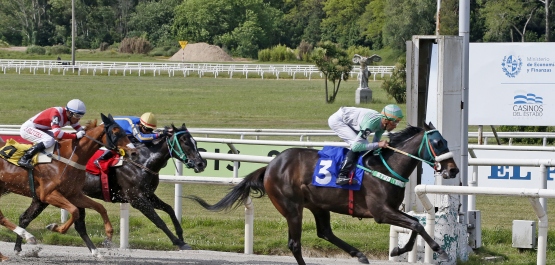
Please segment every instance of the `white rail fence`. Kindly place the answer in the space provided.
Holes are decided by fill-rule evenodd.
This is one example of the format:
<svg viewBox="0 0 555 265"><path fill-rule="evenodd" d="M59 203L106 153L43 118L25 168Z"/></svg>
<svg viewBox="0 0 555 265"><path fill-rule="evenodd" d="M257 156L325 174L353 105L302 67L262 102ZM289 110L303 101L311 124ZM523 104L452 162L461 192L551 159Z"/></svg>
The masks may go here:
<svg viewBox="0 0 555 265"><path fill-rule="evenodd" d="M322 74L315 65L275 64L259 64L185 63L172 62L164 63L130 62L75 61L75 65L66 64L55 60L22 60L0 59L0 69L5 74L10 70L14 70L19 74L25 71L35 74L39 72L51 74L54 72L65 74L69 72L79 74L91 74L93 75L106 73L108 76L122 74L123 76L135 73L139 76L149 74L155 76L166 75L172 78L176 73L186 77L195 72L200 78L210 73L215 78L222 74L226 74L231 78L235 75L240 75L249 78L249 74L254 74L263 79L272 76L278 79L282 76L288 76L293 79L304 76L304 78L312 79L313 75L318 78L323 78ZM372 75L375 82L377 76L382 78L386 75L391 76L395 67L393 66L368 66L368 70ZM351 77L360 75L360 66L355 65L350 73Z"/></svg>
<svg viewBox="0 0 555 265"><path fill-rule="evenodd" d="M435 210L432 204L426 195L427 193L440 194L449 194L472 195L482 194L504 196L510 196L525 197L529 198L531 205L539 220L538 231L537 264L542 265L546 264L547 237L548 227L548 217L546 212L537 198L555 198L555 190L539 189L498 188L480 187L448 186L424 185L417 185L414 190L426 209L427 214L426 221L426 231L430 234L434 234L435 218ZM433 260L433 250L426 244L424 262L430 264Z"/></svg>

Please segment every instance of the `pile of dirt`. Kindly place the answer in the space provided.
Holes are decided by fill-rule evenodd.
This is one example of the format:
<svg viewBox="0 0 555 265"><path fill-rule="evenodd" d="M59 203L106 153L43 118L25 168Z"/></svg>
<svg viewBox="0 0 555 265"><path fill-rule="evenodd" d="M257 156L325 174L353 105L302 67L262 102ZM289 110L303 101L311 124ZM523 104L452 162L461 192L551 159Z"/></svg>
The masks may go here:
<svg viewBox="0 0 555 265"><path fill-rule="evenodd" d="M185 49L181 49L170 58L168 59L171 61L199 62L218 62L233 61L233 58L229 55L222 49L219 47L214 45L210 45L206 43L195 43L193 44L187 44Z"/></svg>

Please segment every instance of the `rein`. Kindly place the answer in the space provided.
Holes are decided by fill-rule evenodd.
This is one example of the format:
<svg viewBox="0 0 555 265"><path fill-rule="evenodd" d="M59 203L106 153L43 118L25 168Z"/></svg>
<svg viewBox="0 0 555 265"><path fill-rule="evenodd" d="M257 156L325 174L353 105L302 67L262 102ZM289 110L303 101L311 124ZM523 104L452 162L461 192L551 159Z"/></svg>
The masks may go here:
<svg viewBox="0 0 555 265"><path fill-rule="evenodd" d="M419 156L416 156L390 146L386 147L392 150L412 158L428 164L434 168L437 171L441 170L441 166L438 162L448 158L453 157L451 152L438 156L436 155L434 150L431 146L428 136L428 134L438 131L436 129L425 132L423 137L418 151ZM378 156L379 154L381 160L384 165L388 170L396 179L392 179L389 177L379 172L365 168L366 167L358 167L371 173L373 176L400 187L405 187L404 183L408 182L409 180L401 176L390 167L385 160L381 152L381 150L377 150ZM431 158L432 161L426 160L420 157L423 147L426 146L427 153Z"/></svg>
<svg viewBox="0 0 555 265"><path fill-rule="evenodd" d="M141 168L150 173L157 176L158 175L160 174L151 170L145 166L134 161L125 157L123 157L123 160L128 162L140 168Z"/></svg>
<svg viewBox="0 0 555 265"><path fill-rule="evenodd" d="M174 158L173 157L173 152L177 153L178 157L184 160L188 159L187 158L186 154L182 151L181 147L178 142L177 136L186 132L188 131L181 131L174 134L170 137L166 137L166 141L168 142L168 148L170 153L170 157ZM159 174L159 173L153 171L145 166L130 159L123 157L123 160L128 162L156 176L160 175ZM176 143L179 148L178 152L173 146Z"/></svg>

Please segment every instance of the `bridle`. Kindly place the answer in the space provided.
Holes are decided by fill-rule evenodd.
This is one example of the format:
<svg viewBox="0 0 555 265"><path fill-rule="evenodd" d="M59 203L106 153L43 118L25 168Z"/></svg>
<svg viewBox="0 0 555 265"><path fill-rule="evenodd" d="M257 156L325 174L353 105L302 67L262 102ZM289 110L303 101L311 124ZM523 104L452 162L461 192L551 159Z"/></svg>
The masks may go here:
<svg viewBox="0 0 555 265"><path fill-rule="evenodd" d="M188 133L188 130L183 130L185 131L180 131L175 133L170 137L166 138L168 144L168 148L170 153L170 157L174 158L175 157L181 161L185 164L187 168L193 168L194 166L193 161L190 160L185 153L182 148L179 142L179 138L178 136L182 134Z"/></svg>
<svg viewBox="0 0 555 265"><path fill-rule="evenodd" d="M431 138L430 134L436 133L439 135L437 129L424 131L424 135L421 141L417 156L408 153L392 147L388 146L387 148L394 150L396 152L406 155L410 157L428 164L433 167L436 172L441 171L441 166L440 162L453 157L453 153L448 150L446 140L441 137L437 137ZM382 154L379 150L378 153L381 160L390 173L398 179L404 182L408 182L408 179L401 176L389 167ZM431 140L435 138L439 139L437 141L442 141L444 147L440 150L437 149L432 145ZM421 155L423 151L424 149L424 155ZM441 153L438 157L437 153Z"/></svg>

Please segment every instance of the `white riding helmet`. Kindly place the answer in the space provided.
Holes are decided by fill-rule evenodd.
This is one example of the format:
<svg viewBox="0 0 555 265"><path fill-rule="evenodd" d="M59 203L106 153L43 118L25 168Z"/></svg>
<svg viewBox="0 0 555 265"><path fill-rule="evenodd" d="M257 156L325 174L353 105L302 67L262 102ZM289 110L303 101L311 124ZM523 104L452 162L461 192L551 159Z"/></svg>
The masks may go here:
<svg viewBox="0 0 555 265"><path fill-rule="evenodd" d="M77 118L81 118L86 113L86 109L85 105L81 100L77 99L73 99L69 101L66 106L66 110L71 114Z"/></svg>
<svg viewBox="0 0 555 265"><path fill-rule="evenodd" d="M155 130L157 127L157 120L155 116L151 112L147 112L143 114L142 115L140 118L140 123L144 126L150 129Z"/></svg>

